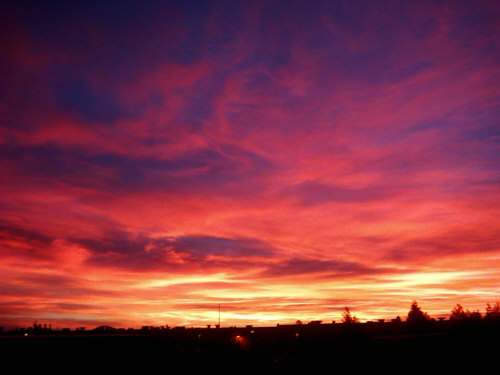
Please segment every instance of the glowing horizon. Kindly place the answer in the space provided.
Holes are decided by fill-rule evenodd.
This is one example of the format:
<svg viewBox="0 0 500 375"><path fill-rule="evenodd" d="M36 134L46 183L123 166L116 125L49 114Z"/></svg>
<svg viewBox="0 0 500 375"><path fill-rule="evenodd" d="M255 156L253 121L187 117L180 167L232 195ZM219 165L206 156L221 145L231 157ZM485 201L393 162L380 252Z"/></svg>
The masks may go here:
<svg viewBox="0 0 500 375"><path fill-rule="evenodd" d="M423 2L290 2L286 7L278 2L232 3L195 1L147 2L110 1L103 4L9 4L0 18L2 27L0 162L0 327L29 326L35 321L68 327L216 324L218 303L222 308L223 325L271 325L314 320L339 321L345 307L362 320L404 318L413 300L433 317L446 316L458 302L468 309L484 311L486 304L500 300L500 48L500 3L484 0L469 4Z"/></svg>

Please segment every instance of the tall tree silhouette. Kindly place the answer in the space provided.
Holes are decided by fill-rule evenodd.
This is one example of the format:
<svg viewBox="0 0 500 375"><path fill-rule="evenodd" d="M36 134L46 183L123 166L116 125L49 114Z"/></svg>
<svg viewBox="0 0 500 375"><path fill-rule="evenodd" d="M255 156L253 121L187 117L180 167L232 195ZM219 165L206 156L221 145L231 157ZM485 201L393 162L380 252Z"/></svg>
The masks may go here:
<svg viewBox="0 0 500 375"><path fill-rule="evenodd" d="M430 318L428 314L421 309L416 301L413 301L407 316L407 322L412 325L416 326L425 324L426 322L430 320Z"/></svg>
<svg viewBox="0 0 500 375"><path fill-rule="evenodd" d="M467 316L466 312L461 304L457 304L451 311L450 320L464 320Z"/></svg>
<svg viewBox="0 0 500 375"><path fill-rule="evenodd" d="M352 315L348 307L345 307L345 310L342 315L342 323L350 324L353 323L359 323L359 319L356 316Z"/></svg>
<svg viewBox="0 0 500 375"><path fill-rule="evenodd" d="M490 303L487 304L485 317L488 319L500 319L500 302L496 302L492 307Z"/></svg>
<svg viewBox="0 0 500 375"><path fill-rule="evenodd" d="M481 318L481 314L477 309L476 311L464 310L463 306L461 304L457 304L451 311L450 320L458 321L469 320L480 320Z"/></svg>

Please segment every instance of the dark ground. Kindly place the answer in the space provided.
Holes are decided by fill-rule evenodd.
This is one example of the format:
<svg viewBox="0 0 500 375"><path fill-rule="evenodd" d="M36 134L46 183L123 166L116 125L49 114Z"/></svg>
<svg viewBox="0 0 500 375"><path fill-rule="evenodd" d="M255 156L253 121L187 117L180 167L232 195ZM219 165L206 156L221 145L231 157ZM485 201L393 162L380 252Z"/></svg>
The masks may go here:
<svg viewBox="0 0 500 375"><path fill-rule="evenodd" d="M94 372L161 373L249 374L304 373L320 373L380 371L385 373L472 372L497 373L500 362L499 325L440 330L432 329L416 332L402 330L385 335L367 334L364 330L334 331L323 325L308 331L307 325L300 330L300 336L296 336L297 327L256 329L251 333L247 330L187 330L175 332L120 334L115 333L99 334L92 333L66 334L61 333L20 335L3 334L0 338L0 358L4 369L14 365L13 370L3 373L31 372L70 373L78 371ZM236 342L235 334L241 335L245 342Z"/></svg>

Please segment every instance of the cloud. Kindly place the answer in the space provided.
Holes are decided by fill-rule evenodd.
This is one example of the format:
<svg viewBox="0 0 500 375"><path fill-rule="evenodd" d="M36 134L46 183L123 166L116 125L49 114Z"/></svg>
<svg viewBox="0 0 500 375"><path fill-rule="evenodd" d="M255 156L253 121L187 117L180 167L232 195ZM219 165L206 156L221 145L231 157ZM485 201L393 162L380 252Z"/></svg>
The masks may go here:
<svg viewBox="0 0 500 375"><path fill-rule="evenodd" d="M150 237L143 235L136 236L125 232L108 232L101 239L87 238L68 238L69 242L83 247L91 253L87 261L89 265L137 270L162 270L174 272L185 272L189 269L195 272L206 271L210 270L215 271L234 269L249 266L254 262L274 256L278 249L261 240L250 238L229 238L200 235L191 235L175 237Z"/></svg>
<svg viewBox="0 0 500 375"><path fill-rule="evenodd" d="M37 231L27 229L7 223L0 223L0 241L2 245L2 250L0 253L0 257L6 261L9 259L13 261L38 263L53 260L53 255L50 250L50 249L55 238Z"/></svg>
<svg viewBox="0 0 500 375"><path fill-rule="evenodd" d="M447 309L446 302L466 291L473 309L497 294L499 191L500 172L499 101L500 51L498 40L500 7L492 1L475 4L402 3L320 2L313 7L302 1L284 6L278 3L227 4L188 2L120 2L7 5L0 16L2 47L0 109L0 269L5 321L23 316L29 324L40 315L59 321L97 318L137 326L171 320L173 324L211 324L212 304L219 300L231 307L233 323L255 318L261 325L281 319L329 318L347 303L369 317L391 317L407 310L412 299L422 295L436 314ZM447 271L465 275L433 287L387 285L399 273L433 276ZM463 272L473 267L475 277Z"/></svg>
<svg viewBox="0 0 500 375"><path fill-rule="evenodd" d="M12 175L19 175L23 178L41 178L50 183L50 178L59 178L64 180L66 184L105 191L115 191L119 189L125 191L159 191L175 193L181 191L213 191L227 185L241 184L250 175L257 177L271 172L275 166L265 158L256 153L230 146L224 146L217 150L201 149L182 153L171 158L147 157L109 153L95 153L85 148L63 147L49 144L32 146L9 144L2 148L0 155L12 171Z"/></svg>
<svg viewBox="0 0 500 375"><path fill-rule="evenodd" d="M361 203L365 202L385 200L395 196L398 192L396 188L392 186L372 186L360 188L356 187L344 187L333 184L328 184L312 181L305 181L296 185L285 188L282 193L295 197L301 205L314 205L325 204L329 202L350 203Z"/></svg>
<svg viewBox="0 0 500 375"><path fill-rule="evenodd" d="M387 269L379 269L367 266L361 263L345 261L309 259L305 258L296 258L269 265L260 275L264 277L284 277L291 276L323 274L323 277L329 278L340 277L370 275L380 273L386 273L391 272Z"/></svg>
<svg viewBox="0 0 500 375"><path fill-rule="evenodd" d="M90 87L84 82L68 82L65 80L56 87L55 92L56 99L62 112L74 113L89 123L106 124L111 124L121 119L128 118L135 118L139 116L139 112L137 109L131 110L123 107L118 98L114 94L103 92L98 92Z"/></svg>
<svg viewBox="0 0 500 375"><path fill-rule="evenodd" d="M239 238L235 239L205 236L184 236L170 240L169 244L175 252L186 252L194 256L199 256L206 257L207 255L226 256L233 258L244 257L268 257L274 255L276 249L261 240L249 238Z"/></svg>
<svg viewBox="0 0 500 375"><path fill-rule="evenodd" d="M389 258L398 262L424 262L429 259L451 257L466 255L481 256L481 254L495 253L500 248L500 241L497 235L499 229L494 224L490 223L473 230L466 228L450 230L444 233L433 235L422 235L416 238L403 240L402 242L388 250L387 255Z"/></svg>

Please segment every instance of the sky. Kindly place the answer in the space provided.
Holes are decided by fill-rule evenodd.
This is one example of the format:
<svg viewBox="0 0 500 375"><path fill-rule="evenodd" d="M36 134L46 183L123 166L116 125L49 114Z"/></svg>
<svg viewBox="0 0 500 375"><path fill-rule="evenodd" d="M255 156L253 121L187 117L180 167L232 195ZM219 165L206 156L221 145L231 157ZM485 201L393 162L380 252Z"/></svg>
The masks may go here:
<svg viewBox="0 0 500 375"><path fill-rule="evenodd" d="M406 315L413 300L433 317L447 316L455 304L484 311L486 304L500 300L500 3L496 1L120 1L9 1L0 14L0 319L1 327L29 326L35 321L58 327L96 326L139 327L143 325L198 326L217 323L220 303L222 325L271 325L314 320L339 321L345 306L362 321Z"/></svg>

